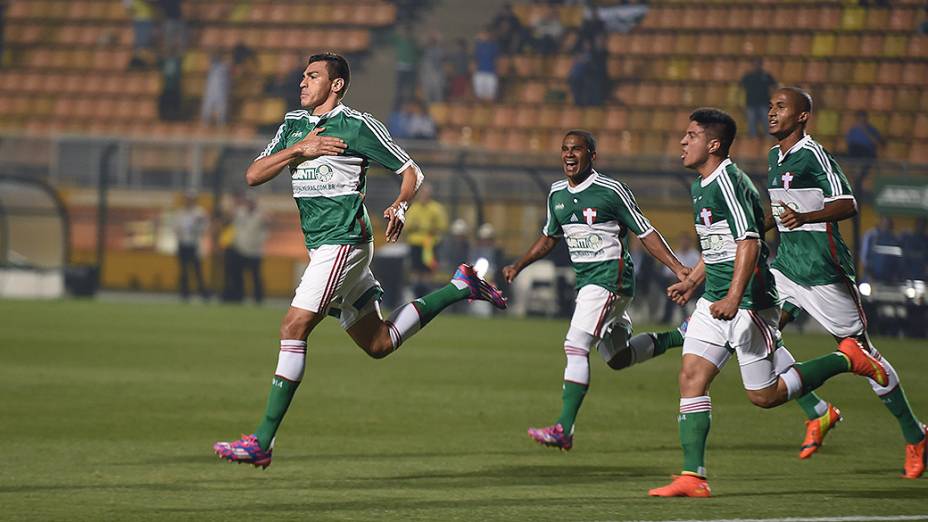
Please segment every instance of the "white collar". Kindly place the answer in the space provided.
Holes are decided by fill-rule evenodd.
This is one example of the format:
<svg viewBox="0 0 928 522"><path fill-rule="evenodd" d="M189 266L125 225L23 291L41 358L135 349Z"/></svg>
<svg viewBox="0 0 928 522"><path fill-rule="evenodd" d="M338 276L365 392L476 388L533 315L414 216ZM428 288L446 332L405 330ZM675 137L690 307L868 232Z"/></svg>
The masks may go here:
<svg viewBox="0 0 928 522"><path fill-rule="evenodd" d="M788 155L798 150L803 147L808 143L812 141L811 135L804 134L802 138L788 150L785 154L780 149L778 144L778 165L782 163Z"/></svg>
<svg viewBox="0 0 928 522"><path fill-rule="evenodd" d="M591 173L588 178L578 185L574 187L571 187L569 181L567 188L570 193L577 193L581 192L593 184L594 180L598 177L598 172L592 169L591 168Z"/></svg>
<svg viewBox="0 0 928 522"><path fill-rule="evenodd" d="M339 103L331 110L321 115L313 115L310 111L309 117L310 122L314 124L325 118L329 118L338 114L346 108L343 104Z"/></svg>
<svg viewBox="0 0 928 522"><path fill-rule="evenodd" d="M725 170L726 167L732 164L731 158L725 158L713 172L710 176L700 179L700 187L705 187L708 185Z"/></svg>

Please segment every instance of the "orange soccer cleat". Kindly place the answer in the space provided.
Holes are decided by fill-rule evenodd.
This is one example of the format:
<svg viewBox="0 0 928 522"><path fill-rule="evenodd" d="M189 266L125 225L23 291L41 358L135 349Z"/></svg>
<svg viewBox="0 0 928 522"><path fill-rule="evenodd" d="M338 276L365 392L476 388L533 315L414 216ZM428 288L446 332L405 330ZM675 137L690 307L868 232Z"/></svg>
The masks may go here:
<svg viewBox="0 0 928 522"><path fill-rule="evenodd" d="M671 483L662 487L649 490L649 495L659 497L711 497L711 491L705 478L698 476L685 474L683 475L674 475Z"/></svg>
<svg viewBox="0 0 928 522"><path fill-rule="evenodd" d="M821 447L825 435L839 422L843 419L839 410L829 403L826 413L820 417L806 422L806 436L802 444L799 459L805 459L809 458Z"/></svg>
<svg viewBox="0 0 928 522"><path fill-rule="evenodd" d="M878 360L871 355L855 338L845 338L839 344L838 349L848 360L850 364L850 370L854 373L858 375L867 377L873 380L881 386L886 386L889 380L887 371Z"/></svg>
<svg viewBox="0 0 928 522"><path fill-rule="evenodd" d="M910 479L918 479L924 472L926 468L926 458L928 458L926 454L926 444L928 444L928 426L922 425L925 432L925 436L920 443L906 444L906 458L903 477Z"/></svg>

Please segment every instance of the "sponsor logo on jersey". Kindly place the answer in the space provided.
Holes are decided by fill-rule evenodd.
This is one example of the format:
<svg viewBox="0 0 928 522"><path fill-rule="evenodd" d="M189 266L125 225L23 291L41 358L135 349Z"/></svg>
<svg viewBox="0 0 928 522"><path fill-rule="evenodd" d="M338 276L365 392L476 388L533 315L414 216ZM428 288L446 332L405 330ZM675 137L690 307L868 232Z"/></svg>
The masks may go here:
<svg viewBox="0 0 928 522"><path fill-rule="evenodd" d="M334 176L335 171L329 164L323 164L322 165L309 167L299 167L292 175L292 179L296 181L316 181L325 183L331 180Z"/></svg>
<svg viewBox="0 0 928 522"><path fill-rule="evenodd" d="M556 209L554 210L561 210L565 208L565 207L564 203L557 203L554 208Z"/></svg>
<svg viewBox="0 0 928 522"><path fill-rule="evenodd" d="M596 233L592 233L587 235L566 238L568 247L572 256L582 257L589 256L593 256L603 248L603 237Z"/></svg>
<svg viewBox="0 0 928 522"><path fill-rule="evenodd" d="M784 210L784 206L788 207L794 211L799 212L799 207L798 203L790 201L791 202L773 201L772 200L771 205L772 214L774 218L779 220Z"/></svg>

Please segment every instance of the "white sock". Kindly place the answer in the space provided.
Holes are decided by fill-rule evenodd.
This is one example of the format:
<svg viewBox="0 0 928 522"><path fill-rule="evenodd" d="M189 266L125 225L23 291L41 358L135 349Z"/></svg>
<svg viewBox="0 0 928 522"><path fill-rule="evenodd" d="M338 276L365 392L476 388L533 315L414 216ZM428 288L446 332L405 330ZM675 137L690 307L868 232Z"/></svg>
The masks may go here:
<svg viewBox="0 0 928 522"><path fill-rule="evenodd" d="M413 303L408 303L395 310L391 315L386 322L394 350L398 349L404 341L420 330L420 318L419 313Z"/></svg>
<svg viewBox="0 0 928 522"><path fill-rule="evenodd" d="M802 382L801 377L795 368L789 368L787 371L779 375L779 378L782 379L787 388L787 399L790 400L800 395L802 391Z"/></svg>
<svg viewBox="0 0 928 522"><path fill-rule="evenodd" d="M711 412L712 408L711 397L707 395L703 396L686 398L682 397L680 399L680 414L703 412Z"/></svg>
<svg viewBox="0 0 928 522"><path fill-rule="evenodd" d="M280 349L277 368L274 374L291 382L300 382L303 377L305 369L306 353L307 342L299 340L280 340Z"/></svg>
<svg viewBox="0 0 928 522"><path fill-rule="evenodd" d="M564 380L588 386L590 379L589 350L564 344L564 349L567 361L564 373Z"/></svg>

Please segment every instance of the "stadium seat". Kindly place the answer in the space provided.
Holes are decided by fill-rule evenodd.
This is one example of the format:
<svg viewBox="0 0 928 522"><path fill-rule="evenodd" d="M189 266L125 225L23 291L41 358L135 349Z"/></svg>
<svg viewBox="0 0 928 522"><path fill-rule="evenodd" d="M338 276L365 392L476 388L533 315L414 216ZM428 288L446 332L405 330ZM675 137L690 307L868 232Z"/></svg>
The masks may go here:
<svg viewBox="0 0 928 522"><path fill-rule="evenodd" d="M909 39L907 53L907 57L912 58L928 58L928 36L921 34L911 35Z"/></svg>
<svg viewBox="0 0 928 522"><path fill-rule="evenodd" d="M928 141L916 141L911 144L908 160L912 163L923 165L928 165Z"/></svg>
<svg viewBox="0 0 928 522"><path fill-rule="evenodd" d="M867 84L874 83L877 78L877 66L876 62L870 61L857 61L853 63L853 69L852 76L855 83Z"/></svg>
<svg viewBox="0 0 928 522"><path fill-rule="evenodd" d="M915 116L911 114L901 113L893 113L890 117L888 128L888 134L893 137L906 138L912 135L915 123Z"/></svg>
<svg viewBox="0 0 928 522"><path fill-rule="evenodd" d="M928 114L924 113L915 114L915 118L912 136L916 138L924 140L928 140Z"/></svg>

